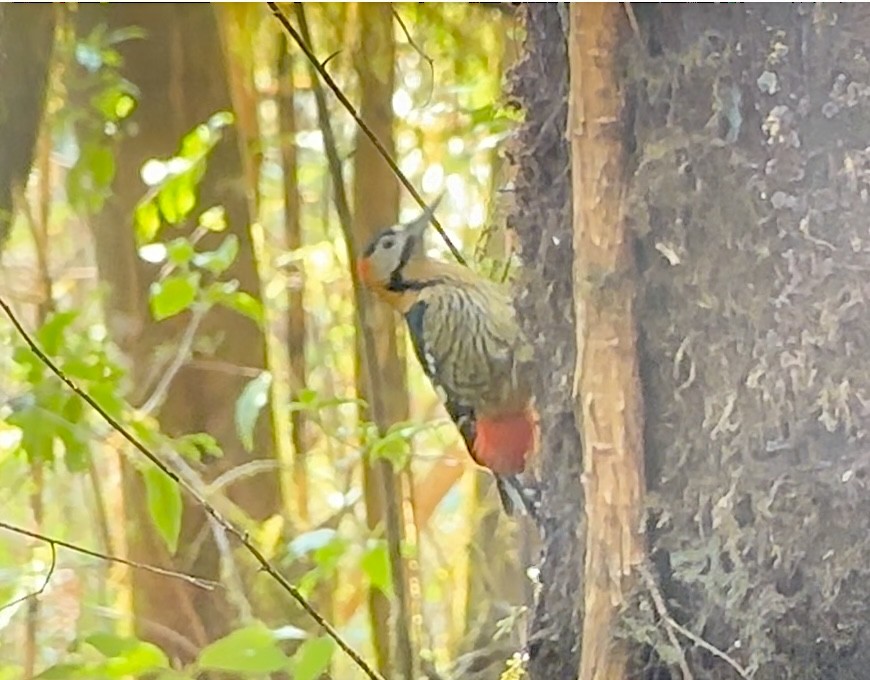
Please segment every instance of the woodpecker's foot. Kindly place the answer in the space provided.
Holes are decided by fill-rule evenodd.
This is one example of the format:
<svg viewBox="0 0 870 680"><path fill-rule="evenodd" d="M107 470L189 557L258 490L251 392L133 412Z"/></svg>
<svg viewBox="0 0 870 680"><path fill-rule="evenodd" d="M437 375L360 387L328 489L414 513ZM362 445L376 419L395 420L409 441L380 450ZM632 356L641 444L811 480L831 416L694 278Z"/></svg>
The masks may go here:
<svg viewBox="0 0 870 680"><path fill-rule="evenodd" d="M510 516L514 516L517 507L521 507L523 512L540 525L540 489L536 481L531 483L520 479L519 475L495 475L498 492L505 512Z"/></svg>

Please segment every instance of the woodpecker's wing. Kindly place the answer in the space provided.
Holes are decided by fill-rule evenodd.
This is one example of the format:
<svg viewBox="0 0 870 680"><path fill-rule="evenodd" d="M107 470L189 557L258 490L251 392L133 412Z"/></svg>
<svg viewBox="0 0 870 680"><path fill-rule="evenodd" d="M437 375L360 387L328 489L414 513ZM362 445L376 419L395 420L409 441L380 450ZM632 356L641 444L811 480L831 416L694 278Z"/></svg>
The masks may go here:
<svg viewBox="0 0 870 680"><path fill-rule="evenodd" d="M460 401L441 384L439 376L439 368L437 359L426 341L425 326L424 320L427 312L427 303L423 301L418 301L406 312L405 317L416 356L424 371L434 386L450 417L457 427L465 443L468 452L474 457L473 444L475 436L475 413L473 408L469 405Z"/></svg>

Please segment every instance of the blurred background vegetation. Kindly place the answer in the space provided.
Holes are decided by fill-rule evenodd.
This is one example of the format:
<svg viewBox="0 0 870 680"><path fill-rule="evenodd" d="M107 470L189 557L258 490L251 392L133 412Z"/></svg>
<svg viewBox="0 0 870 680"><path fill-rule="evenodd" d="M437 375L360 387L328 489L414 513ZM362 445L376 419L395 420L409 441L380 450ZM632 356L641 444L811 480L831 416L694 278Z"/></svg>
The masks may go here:
<svg viewBox="0 0 870 680"><path fill-rule="evenodd" d="M24 170L1 178L13 190L3 199L1 295L60 368L240 529L373 666L438 676L435 669L452 668L464 677L499 677L520 645L528 580L522 576L527 541L503 540L514 524L502 521L487 478L473 467L390 314L373 305L379 395L365 381L354 306L371 303L353 290L348 253L380 228L415 215L418 208L332 93L322 91L309 63L265 5L98 4L3 8L0 50L12 64L1 111ZM356 678L361 672L197 503L140 456L39 361L8 322L0 327L0 494L0 634L0 680L27 678L230 677ZM493 278L509 277L513 242L499 225L507 179L501 153L518 117L501 94L505 74L514 61L523 30L512 9L499 5L316 3L281 8L425 198L447 191L438 218L475 268ZM101 553L219 582L212 590L176 577L102 560L20 535L16 526ZM352 221L342 225L341 194L347 195Z"/></svg>

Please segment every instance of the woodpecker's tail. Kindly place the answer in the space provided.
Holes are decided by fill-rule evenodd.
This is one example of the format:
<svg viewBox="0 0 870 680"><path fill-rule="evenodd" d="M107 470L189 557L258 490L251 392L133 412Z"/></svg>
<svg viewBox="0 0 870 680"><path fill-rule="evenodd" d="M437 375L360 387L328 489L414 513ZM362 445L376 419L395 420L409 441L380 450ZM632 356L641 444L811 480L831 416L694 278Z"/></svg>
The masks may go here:
<svg viewBox="0 0 870 680"><path fill-rule="evenodd" d="M539 519L540 495L540 490L536 484L523 483L517 475L503 475L495 474L496 485L503 508L507 515L514 516L517 507L521 508L524 514L528 515L537 523Z"/></svg>
<svg viewBox="0 0 870 680"><path fill-rule="evenodd" d="M520 411L496 415L478 415L475 425L475 439L472 447L475 460L498 475L516 475L525 469L528 458L535 448L535 423L530 409Z"/></svg>

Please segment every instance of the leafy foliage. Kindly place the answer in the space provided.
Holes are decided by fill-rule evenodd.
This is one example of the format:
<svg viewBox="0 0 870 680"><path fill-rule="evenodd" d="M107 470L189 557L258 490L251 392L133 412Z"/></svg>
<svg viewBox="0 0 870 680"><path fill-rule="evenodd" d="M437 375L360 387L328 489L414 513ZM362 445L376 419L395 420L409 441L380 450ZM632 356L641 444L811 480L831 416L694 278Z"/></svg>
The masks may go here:
<svg viewBox="0 0 870 680"><path fill-rule="evenodd" d="M67 175L66 188L72 208L85 215L99 212L110 195L115 173L114 141L123 131L124 121L135 111L139 89L120 74L123 62L117 46L125 41L143 39L143 33L134 27L110 31L103 25L98 25L87 35L61 40L61 50L67 53L62 58L72 62L70 70L74 77L65 85L73 96L86 103L83 109L72 109L57 116L57 126L64 133L74 135L78 149L77 159Z"/></svg>
<svg viewBox="0 0 870 680"><path fill-rule="evenodd" d="M88 418L81 398L71 392L58 380L49 374L47 368L30 349L20 346L12 353L13 369L19 381L20 394L9 402L6 423L20 430L18 450L29 459L53 464L59 453L69 472L80 472L87 469L90 451ZM117 395L121 388L122 370L108 355L104 344L80 329L81 315L75 311L52 313L35 335L44 351L56 361L67 376L75 380L112 413L118 416L123 403Z"/></svg>
<svg viewBox="0 0 870 680"><path fill-rule="evenodd" d="M101 289L104 262L94 262L91 245L105 236L96 217L118 207L112 184L131 165L117 154L138 130L142 90L124 77L128 42L151 39L140 29L109 30L104 24L77 36L68 24L58 34L58 84L48 109L52 140L48 242L50 292L58 308L36 332L40 343L70 377L163 459L221 479L208 489L307 595L332 599L342 631L357 643L367 628L352 603L359 593L373 588L391 599L395 594L383 528L364 522L361 466L388 459L396 471L422 479L440 464L454 441L452 428L420 425L438 420L437 400L415 368L411 374L411 416L380 433L361 414L364 406L354 395L354 326L345 254L334 223L310 87L296 62L297 163L303 230L302 247L288 254L281 245L282 172L274 106L273 25L255 11L243 20L255 73L248 74L262 128L262 170L255 254L236 228L237 211L210 203L205 187L215 152L237 120L221 110L187 131L172 155L148 160L141 169L144 194L131 215L118 215L117 229L129 228L141 259L130 279L154 275L153 284L141 291L143 308L162 328L197 330L187 357L211 370L239 373L238 388L226 394L232 418L209 424L209 432L161 432L164 380L173 381L173 347L160 347L155 357L122 357L109 338L118 329L133 336L155 332L148 318L106 318L102 302L131 291ZM185 516L180 490L158 470L135 455L124 459L122 478L115 456L128 454L119 438L15 340L0 344L0 354L10 369L0 380L0 475L11 480L0 493L12 519L30 527L28 460L47 463L45 532L113 553L123 546L126 474L141 474L146 505L157 536L173 554L181 551L194 515ZM197 659L181 667L150 643L116 633L130 628L116 603L128 600L130 585L122 570L80 563L86 558L60 553L57 570L77 573L69 590L56 575L41 599L39 677L192 679L210 670L250 679L275 671L313 680L326 672L348 678L347 661L328 639L310 635L271 591L264 597L243 559L232 551L220 559L229 590L237 577L246 588L230 597L245 625L202 649ZM416 45L399 36L396 136L400 160L413 182L430 194L449 186L455 199L444 213L452 231L473 240L487 217L481 203L491 194L496 149L513 123L513 113L497 103L503 21L474 8L441 10L398 8ZM236 497L235 474L219 445L228 431L255 455L255 433L274 406L269 397L287 391L283 338L284 291L293 285L304 288L307 384L279 403L278 419L286 431L290 413L301 416L310 486L310 516L303 519L288 511L258 522ZM404 546L404 556L423 557L421 610L435 625L433 640L457 639L465 615L443 595L464 589L464 557L444 563L431 555L454 552L465 522L453 512L463 495L457 490L430 521L425 548ZM210 362L212 349L227 339L211 322L218 307L245 316L270 335L268 370ZM338 54L329 67L353 100L358 97L350 58L356 31L354 11L342 6L313 5L311 27L319 43ZM30 582L47 569L47 551L0 541L0 605L41 584ZM27 607L0 615L0 658L18 658L9 641L18 639ZM263 284L263 302L242 289L234 272L257 257ZM29 233L5 253L12 272L33 270ZM339 142L348 163L352 163L356 129L343 113L333 110ZM282 450L279 470L293 506L296 458ZM20 664L0 661L0 679L22 677ZM13 285L15 295L32 287L27 274ZM15 300L29 321L30 296ZM431 73L419 49L438 62ZM255 621L272 607L269 625ZM447 659L447 644L439 641L437 653ZM41 175L35 172L33 189L43 189ZM55 624L70 635L52 637Z"/></svg>
<svg viewBox="0 0 870 680"><path fill-rule="evenodd" d="M334 642L328 638L307 638L289 656L283 648L283 632L271 630L259 621L248 626L240 628L203 648L196 660L181 670L171 669L167 657L158 647L131 637L123 637L107 632L93 633L84 639L78 652L62 663L49 667L37 676L42 680L109 680L129 678L157 678L161 680L192 680L207 671L219 671L232 674L234 678L259 680L266 674L284 671L292 674L295 679L316 680L328 666L334 651Z"/></svg>

